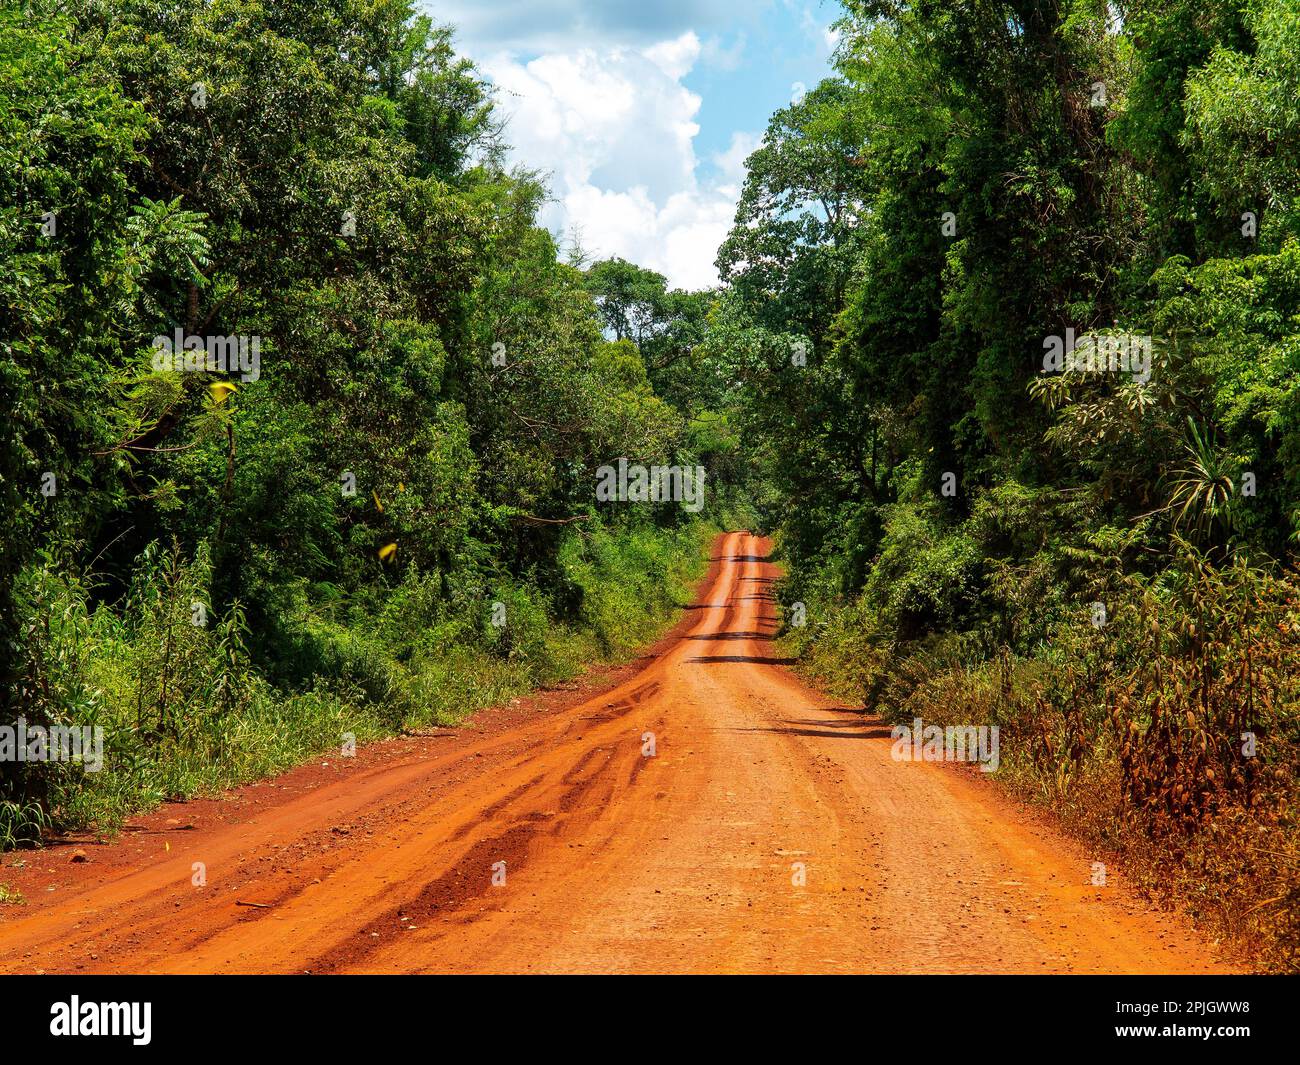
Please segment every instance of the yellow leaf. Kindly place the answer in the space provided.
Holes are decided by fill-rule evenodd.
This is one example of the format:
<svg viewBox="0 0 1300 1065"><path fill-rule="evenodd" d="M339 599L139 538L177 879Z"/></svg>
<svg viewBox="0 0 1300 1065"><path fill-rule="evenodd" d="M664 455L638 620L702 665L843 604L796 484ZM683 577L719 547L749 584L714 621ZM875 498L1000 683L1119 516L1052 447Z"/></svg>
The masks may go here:
<svg viewBox="0 0 1300 1065"><path fill-rule="evenodd" d="M229 395L237 390L236 386L232 383L228 382L215 382L209 386L209 390L215 404L219 405L223 403Z"/></svg>
<svg viewBox="0 0 1300 1065"><path fill-rule="evenodd" d="M392 558L395 553L398 545L394 542L381 547L378 553L379 557L382 561L386 561Z"/></svg>
<svg viewBox="0 0 1300 1065"><path fill-rule="evenodd" d="M384 508L378 496L376 491L372 490L372 496L379 512L383 514Z"/></svg>

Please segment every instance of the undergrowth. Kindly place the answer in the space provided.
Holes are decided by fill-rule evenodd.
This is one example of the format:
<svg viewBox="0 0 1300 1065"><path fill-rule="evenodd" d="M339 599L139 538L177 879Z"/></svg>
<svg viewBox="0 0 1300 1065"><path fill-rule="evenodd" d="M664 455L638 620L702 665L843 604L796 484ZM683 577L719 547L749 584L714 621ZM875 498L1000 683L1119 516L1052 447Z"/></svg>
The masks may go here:
<svg viewBox="0 0 1300 1065"><path fill-rule="evenodd" d="M242 606L237 601L218 613L209 602L210 563L204 548L186 558L178 548L152 544L140 557L129 594L119 603L96 602L94 574L73 578L49 562L25 572L17 589L23 635L25 720L28 725L65 724L103 729L103 768L93 773L76 761L31 763L24 778L28 796L0 803L0 848L36 843L50 833L83 828L111 834L130 815L168 801L209 794L284 770L321 753L432 725L454 725L478 709L577 675L588 663L619 660L658 636L704 570L713 527L699 522L675 529L640 526L614 532L599 525L568 536L558 554L563 595L545 596L528 580L499 578L444 596L438 576L411 571L365 603L286 601L270 646L252 645Z"/></svg>

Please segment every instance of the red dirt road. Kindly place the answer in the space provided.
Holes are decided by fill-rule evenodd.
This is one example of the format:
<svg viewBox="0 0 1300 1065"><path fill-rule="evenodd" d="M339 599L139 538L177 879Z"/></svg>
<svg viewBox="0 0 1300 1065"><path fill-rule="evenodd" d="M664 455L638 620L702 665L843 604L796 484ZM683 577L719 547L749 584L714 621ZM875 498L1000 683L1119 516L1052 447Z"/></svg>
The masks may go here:
<svg viewBox="0 0 1300 1065"><path fill-rule="evenodd" d="M0 867L0 879L24 890L27 904L0 906L0 972L1144 972L1209 972L1229 969L1180 920L1148 911L1120 883L1091 887L1091 856L967 773L942 764L894 762L886 727L805 687L775 656L770 637L776 626L765 540L737 532L724 537L706 596L648 665L603 694L566 708L481 714L472 729L380 744L351 759L331 759L221 800L168 806L111 845L84 845L89 862L71 865L68 846L22 856L27 868ZM193 886L195 862L206 867L206 885Z"/></svg>

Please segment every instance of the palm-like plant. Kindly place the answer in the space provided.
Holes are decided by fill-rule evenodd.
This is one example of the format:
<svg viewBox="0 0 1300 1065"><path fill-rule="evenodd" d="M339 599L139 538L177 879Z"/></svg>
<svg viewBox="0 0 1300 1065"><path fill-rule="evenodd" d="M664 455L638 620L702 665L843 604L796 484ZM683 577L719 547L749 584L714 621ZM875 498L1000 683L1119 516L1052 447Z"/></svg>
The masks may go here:
<svg viewBox="0 0 1300 1065"><path fill-rule="evenodd" d="M1167 509L1174 513L1174 523L1177 528L1194 534L1199 539L1205 540L1218 528L1227 533L1234 525L1234 481L1235 463L1231 458L1213 447L1207 434L1200 429L1192 418L1187 418L1190 440L1185 444L1189 463L1177 472Z"/></svg>

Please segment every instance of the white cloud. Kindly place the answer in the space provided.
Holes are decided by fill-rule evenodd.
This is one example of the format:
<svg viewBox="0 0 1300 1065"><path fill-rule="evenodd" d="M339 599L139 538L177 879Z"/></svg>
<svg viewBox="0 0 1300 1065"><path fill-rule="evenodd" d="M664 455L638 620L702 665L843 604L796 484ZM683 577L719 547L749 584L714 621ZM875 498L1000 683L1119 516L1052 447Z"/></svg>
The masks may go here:
<svg viewBox="0 0 1300 1065"><path fill-rule="evenodd" d="M833 24L824 24L811 6L798 0L785 0L786 7L797 14L802 30L810 41L819 44L830 44L835 33Z"/></svg>
<svg viewBox="0 0 1300 1065"><path fill-rule="evenodd" d="M701 53L701 43L694 31L688 31L677 38L658 43L646 49L642 53L673 80L679 80L692 70Z"/></svg>
<svg viewBox="0 0 1300 1065"><path fill-rule="evenodd" d="M693 30L643 48L585 48L549 53L527 62L502 52L480 64L497 85L502 108L511 116L507 137L520 164L550 172L553 203L543 212L543 223L565 235L576 233L585 252L598 259L616 255L663 273L675 287L703 288L718 282L713 259L731 225L743 175L744 158L758 141L748 134L734 134L729 149L711 158L716 174L702 179L694 147L701 99L680 82L700 59L704 47Z"/></svg>
<svg viewBox="0 0 1300 1065"><path fill-rule="evenodd" d="M748 40L746 33L740 32L729 47L724 47L719 37L711 37L703 43L701 54L708 65L718 71L735 72L740 66Z"/></svg>
<svg viewBox="0 0 1300 1065"><path fill-rule="evenodd" d="M734 188L737 199L746 173L745 163L748 158L760 145L762 139L757 135L737 130L732 136L731 142L727 150L714 155L713 160L721 175L726 188Z"/></svg>
<svg viewBox="0 0 1300 1065"><path fill-rule="evenodd" d="M670 39L690 29L704 33L734 30L738 24L760 24L773 0L645 0L492 0L421 0L421 7L438 22L456 25L459 44L474 56L505 50L532 56L563 51L579 40L590 46L647 45Z"/></svg>

